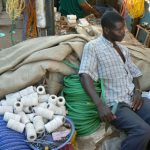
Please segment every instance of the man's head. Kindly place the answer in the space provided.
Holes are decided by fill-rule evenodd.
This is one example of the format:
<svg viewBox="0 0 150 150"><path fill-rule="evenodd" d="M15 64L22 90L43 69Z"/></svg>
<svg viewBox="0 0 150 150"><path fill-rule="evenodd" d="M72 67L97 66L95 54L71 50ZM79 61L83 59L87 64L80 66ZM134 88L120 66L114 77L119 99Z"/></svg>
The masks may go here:
<svg viewBox="0 0 150 150"><path fill-rule="evenodd" d="M103 30L103 35L109 40L113 42L118 41L122 41L122 38L123 40L125 34L125 30L124 26L125 26L124 18L122 16L121 17L119 13L112 11L111 11L104 13L104 14L101 19L101 23Z"/></svg>

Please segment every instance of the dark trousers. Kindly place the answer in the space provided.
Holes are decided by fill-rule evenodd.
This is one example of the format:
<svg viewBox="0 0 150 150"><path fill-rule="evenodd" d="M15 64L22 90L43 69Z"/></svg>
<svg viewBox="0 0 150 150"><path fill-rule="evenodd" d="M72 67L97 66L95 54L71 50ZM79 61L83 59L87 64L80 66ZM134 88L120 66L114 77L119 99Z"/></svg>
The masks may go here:
<svg viewBox="0 0 150 150"><path fill-rule="evenodd" d="M127 134L127 138L122 142L121 146L121 150L146 150L147 148L147 146L150 140L150 100L146 99L144 99L144 103L142 107L137 111L134 112L127 104L123 103L119 103L117 108L116 113L117 119L111 123L118 129L124 130Z"/></svg>

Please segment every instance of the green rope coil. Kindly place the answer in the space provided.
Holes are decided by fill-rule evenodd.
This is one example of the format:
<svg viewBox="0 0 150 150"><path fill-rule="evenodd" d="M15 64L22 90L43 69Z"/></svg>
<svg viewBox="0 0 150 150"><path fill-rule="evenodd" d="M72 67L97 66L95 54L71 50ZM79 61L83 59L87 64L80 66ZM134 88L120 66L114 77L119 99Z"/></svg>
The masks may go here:
<svg viewBox="0 0 150 150"><path fill-rule="evenodd" d="M64 79L64 83L63 96L65 97L66 101L66 105L68 112L68 116L73 120L78 136L85 136L90 134L96 131L100 126L100 121L98 113L96 106L89 96L87 94L82 87L79 76L75 74L74 75L66 76ZM94 82L94 84L97 94L99 94L100 96L101 90L101 86L102 88L102 96L105 102L105 95L104 91L103 82Z"/></svg>

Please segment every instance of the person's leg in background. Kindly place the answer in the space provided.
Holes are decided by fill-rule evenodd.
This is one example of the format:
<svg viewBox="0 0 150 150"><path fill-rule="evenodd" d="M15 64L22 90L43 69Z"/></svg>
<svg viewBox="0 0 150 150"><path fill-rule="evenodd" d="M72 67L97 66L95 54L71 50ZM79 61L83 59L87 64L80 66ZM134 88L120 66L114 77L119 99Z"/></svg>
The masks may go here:
<svg viewBox="0 0 150 150"><path fill-rule="evenodd" d="M118 129L124 130L127 134L128 135L126 139L122 142L121 149L122 150L135 150L133 149L140 150L146 150L146 148L150 139L150 128L149 124L145 122L142 118L143 117L138 115L140 114L136 114L127 104L123 103L119 103L118 106L116 113L117 118L116 120L112 122L112 126L113 125ZM145 106L147 104L144 104L143 107L140 112L144 113L144 112ZM150 115L150 110L149 108L149 115ZM146 111L148 111L148 110L145 110ZM150 106L148 107L150 108Z"/></svg>

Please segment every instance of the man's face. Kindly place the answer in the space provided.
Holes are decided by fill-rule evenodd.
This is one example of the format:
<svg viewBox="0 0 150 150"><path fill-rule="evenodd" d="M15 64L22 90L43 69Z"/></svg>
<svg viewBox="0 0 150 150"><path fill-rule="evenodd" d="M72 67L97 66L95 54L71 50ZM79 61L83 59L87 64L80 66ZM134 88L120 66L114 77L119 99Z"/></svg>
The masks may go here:
<svg viewBox="0 0 150 150"><path fill-rule="evenodd" d="M112 29L108 29L108 30L107 34L110 40L113 41L120 41L118 42L122 41L125 35L125 26L124 22L116 22L115 25L116 26Z"/></svg>

